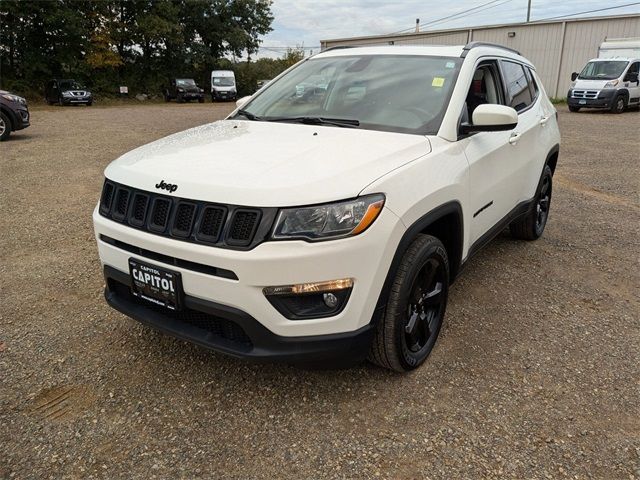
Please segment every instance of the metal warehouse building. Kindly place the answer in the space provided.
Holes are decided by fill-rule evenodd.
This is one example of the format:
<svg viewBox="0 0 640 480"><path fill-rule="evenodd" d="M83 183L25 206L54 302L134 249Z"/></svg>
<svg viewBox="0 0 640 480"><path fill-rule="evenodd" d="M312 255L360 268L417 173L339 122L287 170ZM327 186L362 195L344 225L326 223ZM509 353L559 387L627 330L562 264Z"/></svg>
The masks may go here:
<svg viewBox="0 0 640 480"><path fill-rule="evenodd" d="M443 30L404 34L359 37L325 40L321 41L321 49L338 46L351 45L413 45L418 44L463 45L471 41L483 41L501 44L517 50L534 63L549 95L553 97L564 97L569 87L571 73L580 70L590 58L597 57L600 44L608 38L640 37L640 15L627 15L565 20L545 21L515 24L485 26L472 28Z"/></svg>

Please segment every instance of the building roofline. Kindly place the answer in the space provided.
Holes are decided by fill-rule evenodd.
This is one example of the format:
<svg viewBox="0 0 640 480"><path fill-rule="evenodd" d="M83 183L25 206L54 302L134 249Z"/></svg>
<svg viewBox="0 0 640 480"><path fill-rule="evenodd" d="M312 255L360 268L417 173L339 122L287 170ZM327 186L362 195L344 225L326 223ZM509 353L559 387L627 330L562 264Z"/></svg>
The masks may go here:
<svg viewBox="0 0 640 480"><path fill-rule="evenodd" d="M400 37L404 39L414 37L419 37L446 34L450 34L472 30L492 29L508 27L525 27L538 25L557 24L590 21L632 18L636 17L640 18L640 14L633 14L628 14L604 16L569 18L562 18L551 20L542 20L526 22L484 25L480 25L468 27L462 27L440 30L429 30L418 32L412 32L391 34L362 36L335 38L320 40L321 47L330 42L351 41L379 39L396 39Z"/></svg>

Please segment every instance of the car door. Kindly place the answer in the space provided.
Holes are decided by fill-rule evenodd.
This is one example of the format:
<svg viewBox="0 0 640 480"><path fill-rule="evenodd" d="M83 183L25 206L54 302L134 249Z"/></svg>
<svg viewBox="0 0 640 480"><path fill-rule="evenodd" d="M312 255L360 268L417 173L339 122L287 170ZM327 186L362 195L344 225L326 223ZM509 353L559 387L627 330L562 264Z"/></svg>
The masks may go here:
<svg viewBox="0 0 640 480"><path fill-rule="evenodd" d="M624 80L627 88L629 92L629 104L633 105L640 103L640 62L636 61L631 64L628 70L625 75Z"/></svg>
<svg viewBox="0 0 640 480"><path fill-rule="evenodd" d="M513 210L519 199L523 181L519 177L523 161L522 157L526 157L523 126L520 121L513 131L480 132L460 140L469 164L469 188L468 197L470 208L469 212L471 216L470 237L471 243L482 243L482 237L495 227ZM465 117L472 121L474 108L483 103L512 105L512 98L506 87L501 71L499 59L483 59L477 66L470 86L466 104L467 112L463 112L463 122Z"/></svg>

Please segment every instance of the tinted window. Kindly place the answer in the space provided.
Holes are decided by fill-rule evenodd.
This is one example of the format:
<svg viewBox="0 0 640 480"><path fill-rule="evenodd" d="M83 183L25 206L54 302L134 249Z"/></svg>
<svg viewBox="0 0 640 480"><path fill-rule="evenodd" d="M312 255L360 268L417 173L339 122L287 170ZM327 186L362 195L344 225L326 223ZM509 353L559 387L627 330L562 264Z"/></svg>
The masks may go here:
<svg viewBox="0 0 640 480"><path fill-rule="evenodd" d="M524 68L523 66L517 63L506 61L501 62L506 91L507 90L509 106L513 107L516 111L520 111L530 106L532 102L532 98Z"/></svg>
<svg viewBox="0 0 640 480"><path fill-rule="evenodd" d="M248 104L243 109L262 120L295 121L296 117L317 117L359 120L359 128L420 134L435 134L438 130L452 91L462 59L455 58L384 54L384 55L320 56L302 63L266 88Z"/></svg>

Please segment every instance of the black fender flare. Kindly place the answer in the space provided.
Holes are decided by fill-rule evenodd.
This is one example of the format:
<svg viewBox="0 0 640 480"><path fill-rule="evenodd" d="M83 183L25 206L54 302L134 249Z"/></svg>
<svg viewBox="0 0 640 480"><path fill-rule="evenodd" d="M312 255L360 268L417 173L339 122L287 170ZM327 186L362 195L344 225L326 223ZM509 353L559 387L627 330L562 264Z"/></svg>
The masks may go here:
<svg viewBox="0 0 640 480"><path fill-rule="evenodd" d="M543 167L543 171L545 166L549 165L552 171L552 174L554 174L559 156L560 144L556 144L548 151ZM557 156L553 162L552 157Z"/></svg>
<svg viewBox="0 0 640 480"><path fill-rule="evenodd" d="M457 236L458 244L455 248L455 258L450 258L450 282L451 284L460 270L464 229L463 212L460 202L456 201L450 201L435 208L422 216L407 228L399 242L378 298L372 320L372 323L376 323L378 318L383 314L391 287L402 258L406 251L417 236L435 222L443 217L454 213L458 219L457 232Z"/></svg>

